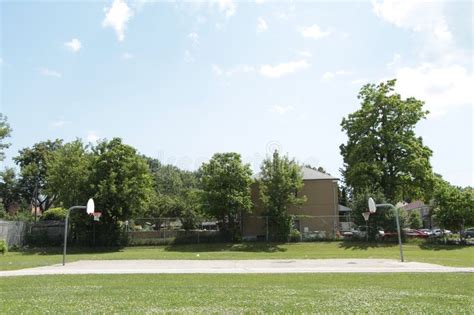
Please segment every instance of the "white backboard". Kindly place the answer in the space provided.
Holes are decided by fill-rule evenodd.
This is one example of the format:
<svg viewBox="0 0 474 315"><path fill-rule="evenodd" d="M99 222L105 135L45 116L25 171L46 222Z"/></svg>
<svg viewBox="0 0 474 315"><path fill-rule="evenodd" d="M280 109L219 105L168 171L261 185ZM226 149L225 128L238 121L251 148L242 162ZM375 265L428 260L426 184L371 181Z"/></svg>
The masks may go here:
<svg viewBox="0 0 474 315"><path fill-rule="evenodd" d="M87 203L87 207L86 208L87 214L93 214L95 210L95 207L94 202L92 198L90 198Z"/></svg>

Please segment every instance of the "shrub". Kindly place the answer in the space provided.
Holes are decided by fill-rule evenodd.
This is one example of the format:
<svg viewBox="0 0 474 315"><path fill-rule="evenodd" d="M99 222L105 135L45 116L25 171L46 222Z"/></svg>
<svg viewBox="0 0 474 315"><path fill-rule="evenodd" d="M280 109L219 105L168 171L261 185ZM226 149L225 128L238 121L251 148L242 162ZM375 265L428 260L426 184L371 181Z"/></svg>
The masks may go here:
<svg viewBox="0 0 474 315"><path fill-rule="evenodd" d="M8 251L8 246L6 240L0 240L0 251L2 254L3 255L7 253Z"/></svg>
<svg viewBox="0 0 474 315"><path fill-rule="evenodd" d="M292 229L290 232L289 238L290 242L300 242L302 239L301 233L297 230L296 229Z"/></svg>
<svg viewBox="0 0 474 315"><path fill-rule="evenodd" d="M41 220L43 220L60 221L65 220L67 210L64 208L56 207L58 208L52 208L44 212L41 218Z"/></svg>
<svg viewBox="0 0 474 315"><path fill-rule="evenodd" d="M33 222L34 220L34 216L32 215L27 211L25 211L21 210L14 214L4 213L0 214L0 218L6 221L14 221Z"/></svg>

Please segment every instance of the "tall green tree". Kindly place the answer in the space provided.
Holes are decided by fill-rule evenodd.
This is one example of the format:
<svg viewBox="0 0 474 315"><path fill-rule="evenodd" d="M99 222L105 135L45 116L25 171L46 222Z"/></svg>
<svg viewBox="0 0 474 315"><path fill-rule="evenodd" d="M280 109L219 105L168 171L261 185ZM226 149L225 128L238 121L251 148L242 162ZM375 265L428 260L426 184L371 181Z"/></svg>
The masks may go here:
<svg viewBox="0 0 474 315"><path fill-rule="evenodd" d="M345 186L341 186L341 187L339 190L338 198L338 202L339 204L347 207L349 204L349 198L347 193L347 189Z"/></svg>
<svg viewBox="0 0 474 315"><path fill-rule="evenodd" d="M424 145L421 137L417 137L414 130L418 122L426 117L428 112L423 110L423 102L414 98L402 99L400 95L394 91L396 80L391 80L378 85L366 84L360 91L358 97L361 101L361 108L342 120L341 126L348 138L347 143L340 146L341 153L344 161L343 174L345 183L357 193L366 190L374 191L381 190L386 197L393 203L404 199L412 199L424 197L432 185L432 170L430 162L432 151Z"/></svg>
<svg viewBox="0 0 474 315"><path fill-rule="evenodd" d="M160 194L169 195L177 195L181 194L183 190L193 189L197 187L197 178L195 173L188 171L180 169L173 165L165 165L155 159L147 158L148 163L153 178L153 182L155 190Z"/></svg>
<svg viewBox="0 0 474 315"><path fill-rule="evenodd" d="M462 230L466 227L474 225L474 189L471 187L462 188L451 185L440 177L437 177L433 196L434 216L435 221L439 223L442 227L456 231Z"/></svg>
<svg viewBox="0 0 474 315"><path fill-rule="evenodd" d="M303 186L303 180L301 167L297 164L295 160L291 160L286 156L282 156L275 150L272 157L264 160L262 164L260 176L258 182L261 200L265 209L265 215L269 215L269 229L272 239L286 241L292 229L292 218L288 213L290 207L302 205L306 200L305 196L298 197L298 192Z"/></svg>
<svg viewBox="0 0 474 315"><path fill-rule="evenodd" d="M407 216L407 224L409 228L413 229L417 229L422 228L423 224L422 218L420 213L418 210L414 209L415 210L411 210L409 214Z"/></svg>
<svg viewBox="0 0 474 315"><path fill-rule="evenodd" d="M4 208L7 212L11 205L21 202L21 192L19 182L17 177L13 168L7 168L2 172L0 172L0 198Z"/></svg>
<svg viewBox="0 0 474 315"><path fill-rule="evenodd" d="M218 219L220 224L220 229L224 236L228 237L234 241L240 234L240 219L243 212L250 212L252 207L251 192L250 187L252 182L250 165L242 163L240 154L236 153L216 153L208 163L203 163L199 171L200 178L200 183L202 190L202 199L204 211L210 216Z"/></svg>
<svg viewBox="0 0 474 315"><path fill-rule="evenodd" d="M48 184L48 194L57 196L57 202L61 203L63 207L68 208L75 205L84 205L91 196L90 180L92 163L92 157L91 153L87 152L87 147L83 144L81 140L76 140L66 144L53 152L47 160L47 166L48 172L46 176L46 181Z"/></svg>
<svg viewBox="0 0 474 315"><path fill-rule="evenodd" d="M19 151L19 155L13 159L20 168L20 185L25 198L29 200L33 206L38 207L43 212L49 209L55 201L57 196L56 194L50 194L49 187L47 180L48 170L48 161L55 151L62 147L62 140L58 139L53 141L49 140L35 144L30 148L25 148Z"/></svg>
<svg viewBox="0 0 474 315"><path fill-rule="evenodd" d="M4 160L5 156L3 151L9 147L10 145L9 143L5 143L4 140L8 137L10 136L11 130L10 126L7 122L7 118L1 113L0 114L0 162Z"/></svg>
<svg viewBox="0 0 474 315"><path fill-rule="evenodd" d="M157 217L175 217L179 219L186 230L192 229L197 226L199 218L202 216L200 199L198 198L199 194L197 187L197 178L195 172L186 171L172 165L165 165L156 159L146 158L150 169L153 180L153 184L155 191L154 201L146 215Z"/></svg>
<svg viewBox="0 0 474 315"><path fill-rule="evenodd" d="M117 224L119 220L126 220L143 213L148 207L153 188L152 185L152 180L147 163L136 151L133 147L122 143L121 138L115 138L109 141L105 140L99 143L93 148L94 158L92 162L91 187L94 197L97 210L102 212L102 219L111 225Z"/></svg>

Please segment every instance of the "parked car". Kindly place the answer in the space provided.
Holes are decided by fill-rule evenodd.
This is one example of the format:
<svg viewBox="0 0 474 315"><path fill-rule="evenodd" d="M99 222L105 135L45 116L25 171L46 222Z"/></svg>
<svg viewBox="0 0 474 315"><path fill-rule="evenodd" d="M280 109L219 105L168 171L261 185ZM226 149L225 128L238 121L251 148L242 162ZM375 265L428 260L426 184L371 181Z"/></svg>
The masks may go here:
<svg viewBox="0 0 474 315"><path fill-rule="evenodd" d="M469 238L474 237L474 227L472 228L465 229L465 230L461 232L461 236L464 238Z"/></svg>
<svg viewBox="0 0 474 315"><path fill-rule="evenodd" d="M366 228L365 226L358 226L356 227L351 229L351 230L343 232L342 234L344 237L351 238L356 238L361 239L366 238L367 233Z"/></svg>
<svg viewBox="0 0 474 315"><path fill-rule="evenodd" d="M392 238L396 238L398 235L398 233L397 232L389 231L384 231L381 227L380 229L379 227L377 237L376 235L377 240L383 240Z"/></svg>
<svg viewBox="0 0 474 315"><path fill-rule="evenodd" d="M409 229L405 229L404 232L407 237L416 238L428 238L429 235L426 233L419 230Z"/></svg>
<svg viewBox="0 0 474 315"><path fill-rule="evenodd" d="M429 236L427 237L431 237L435 235L434 234L432 230L430 229L418 229L418 231L425 233Z"/></svg>
<svg viewBox="0 0 474 315"><path fill-rule="evenodd" d="M432 230L434 235L434 236L439 237L445 235L451 234L453 233L449 230L441 229L434 229Z"/></svg>

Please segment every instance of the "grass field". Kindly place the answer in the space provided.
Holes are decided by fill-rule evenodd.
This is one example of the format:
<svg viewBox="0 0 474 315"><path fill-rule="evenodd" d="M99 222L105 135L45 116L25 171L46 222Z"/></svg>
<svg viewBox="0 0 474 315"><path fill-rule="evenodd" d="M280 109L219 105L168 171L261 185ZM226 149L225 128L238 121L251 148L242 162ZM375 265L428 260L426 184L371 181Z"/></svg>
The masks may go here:
<svg viewBox="0 0 474 315"><path fill-rule="evenodd" d="M472 314L474 283L472 275L460 274L288 274L273 275L114 275L48 276L2 278L0 282L0 313L6 314L27 313L167 313L253 313L260 312L283 313L383 313Z"/></svg>
<svg viewBox="0 0 474 315"><path fill-rule="evenodd" d="M380 245L360 243L326 242L317 243L279 244L253 243L235 244L206 244L136 247L130 247L119 249L89 248L85 249L75 248L68 249L67 261L110 259L313 259L336 258L386 258L399 259L399 253L398 244L384 244ZM407 243L404 247L406 260L439 264L448 266L467 267L474 267L474 247L446 246L426 246ZM32 249L16 252L10 252L5 255L0 255L0 270L10 270L57 264L62 261L62 248L46 248L44 249Z"/></svg>

